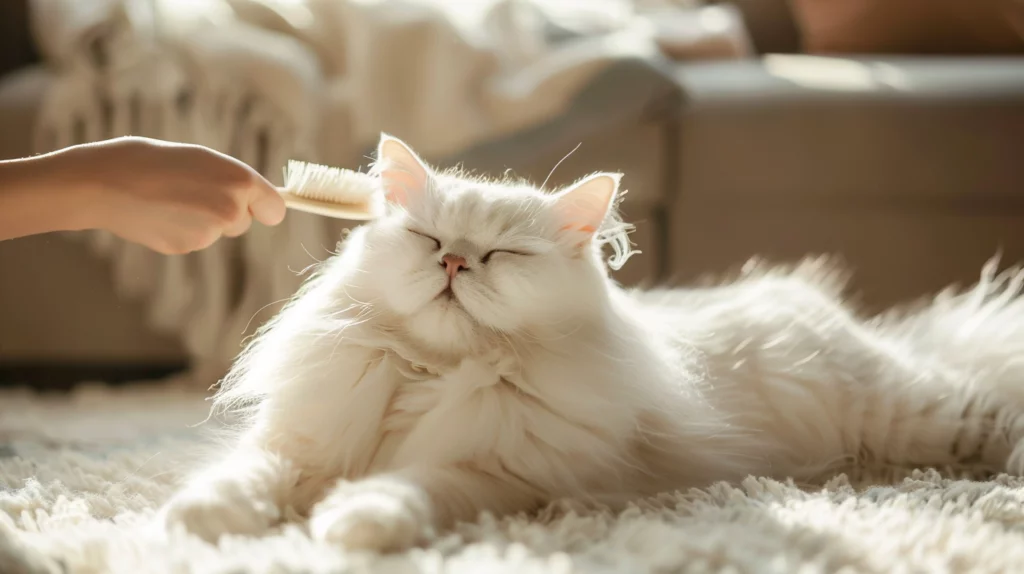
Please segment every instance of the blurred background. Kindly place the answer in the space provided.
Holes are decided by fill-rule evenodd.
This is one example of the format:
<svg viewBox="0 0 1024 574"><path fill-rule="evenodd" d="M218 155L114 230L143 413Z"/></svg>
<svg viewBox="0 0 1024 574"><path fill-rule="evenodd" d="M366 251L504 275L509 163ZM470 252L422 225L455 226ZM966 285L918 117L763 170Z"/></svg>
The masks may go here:
<svg viewBox="0 0 1024 574"><path fill-rule="evenodd" d="M596 170L624 172L626 218L638 226L633 238L640 251L616 276L626 285L685 284L737 268L753 256L783 263L818 254L835 255L852 273L851 298L866 314L928 295L949 285L973 283L987 259L1001 253L1003 266L1024 260L1024 0L734 0L730 2L613 0L1 0L0 5L0 159L17 158L77 143L130 134L205 144L245 160L279 183L281 167L290 158L365 168L380 130L395 134L436 164L498 176L509 171L552 189ZM302 282L301 269L328 256L342 234L340 224L294 213L281 228L260 229L197 254L166 258L96 233L48 235L0 243L0 383L21 382L54 389L81 380L119 381L154 378L191 368L191 384L209 385L220 376L243 341Z"/></svg>

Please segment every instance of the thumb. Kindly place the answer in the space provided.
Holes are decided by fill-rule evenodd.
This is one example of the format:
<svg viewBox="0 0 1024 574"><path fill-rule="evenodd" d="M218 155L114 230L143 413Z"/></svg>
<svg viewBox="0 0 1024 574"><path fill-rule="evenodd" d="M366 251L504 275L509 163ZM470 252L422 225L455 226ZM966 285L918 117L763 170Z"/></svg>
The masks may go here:
<svg viewBox="0 0 1024 574"><path fill-rule="evenodd" d="M274 186L262 176L255 174L251 186L249 197L249 210L255 219L263 224L273 226L279 224L284 218L286 214L286 205Z"/></svg>

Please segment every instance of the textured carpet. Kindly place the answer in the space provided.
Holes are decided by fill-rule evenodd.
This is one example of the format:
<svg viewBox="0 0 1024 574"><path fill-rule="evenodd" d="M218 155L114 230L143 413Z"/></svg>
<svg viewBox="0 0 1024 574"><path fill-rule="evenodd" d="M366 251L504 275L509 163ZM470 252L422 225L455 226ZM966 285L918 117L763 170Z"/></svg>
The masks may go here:
<svg viewBox="0 0 1024 574"><path fill-rule="evenodd" d="M155 508L172 493L174 477L193 449L208 406L200 396L159 386L111 390L100 387L85 388L71 396L43 397L9 391L0 396L0 573L43 572L104 573L183 572L467 572L532 573L619 572L1024 572L1024 480L1004 477L982 482L943 479L935 472L918 472L888 485L863 488L839 476L823 487L803 489L771 480L749 479L740 485L666 495L639 503L622 514L574 510L559 504L537 516L467 523L429 547L391 556L349 554L310 541L301 525L289 525L261 539L232 538L215 547L191 538L164 540L148 525Z"/></svg>

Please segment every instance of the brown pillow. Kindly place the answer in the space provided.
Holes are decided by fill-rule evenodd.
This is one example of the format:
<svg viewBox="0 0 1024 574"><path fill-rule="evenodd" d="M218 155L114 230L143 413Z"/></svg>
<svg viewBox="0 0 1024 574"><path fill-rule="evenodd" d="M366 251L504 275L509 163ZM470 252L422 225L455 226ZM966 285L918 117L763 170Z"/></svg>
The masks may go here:
<svg viewBox="0 0 1024 574"><path fill-rule="evenodd" d="M805 52L821 54L885 53L892 54L1024 54L1024 0L790 0L795 14L800 24Z"/></svg>

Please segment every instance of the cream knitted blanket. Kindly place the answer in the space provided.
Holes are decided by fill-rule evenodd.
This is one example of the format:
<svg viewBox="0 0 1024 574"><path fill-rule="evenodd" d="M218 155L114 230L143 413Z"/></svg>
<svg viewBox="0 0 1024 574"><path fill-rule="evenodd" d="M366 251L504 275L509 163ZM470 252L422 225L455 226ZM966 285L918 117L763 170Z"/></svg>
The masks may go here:
<svg viewBox="0 0 1024 574"><path fill-rule="evenodd" d="M57 75L43 103L37 131L37 152L127 134L202 144L236 156L276 180L290 157L355 168L366 163L365 153L384 130L404 138L429 158L448 157L465 148L539 124L562 111L582 87L609 64L627 58L651 59L658 53L650 27L635 19L631 0L592 0L567 3L560 0L389 0L31 0L37 45ZM290 296L302 280L296 273L333 249L341 236L339 223L295 212L277 229L257 227L239 241L224 241L198 254L164 258L100 233L90 238L95 249L113 261L116 284L125 296L145 298L152 327L181 337L189 356L214 379L234 357L245 334L273 312L275 304Z"/></svg>
<svg viewBox="0 0 1024 574"><path fill-rule="evenodd" d="M149 386L113 391L103 387L84 388L69 399L0 392L0 571L5 574L38 573L264 573L285 574L337 572L567 574L571 572L872 573L960 573L1021 572L1024 561L1024 480L1002 477L990 481L948 480L933 472L915 472L903 480L879 477L835 478L825 486L803 489L772 480L751 478L736 486L718 485L706 490L670 493L640 503L620 514L573 510L561 504L540 514L465 524L424 548L389 556L349 554L311 541L301 524L291 524L260 539L231 538L214 547L193 538L161 539L148 523L155 509L172 491L172 480L182 461L194 452L207 405L200 396L174 387ZM890 482L869 487L873 478Z"/></svg>

